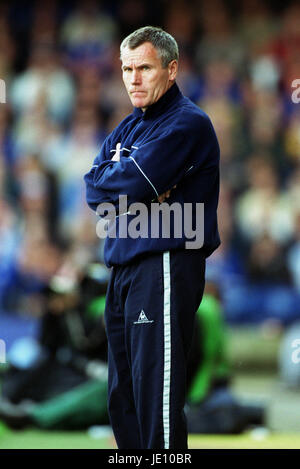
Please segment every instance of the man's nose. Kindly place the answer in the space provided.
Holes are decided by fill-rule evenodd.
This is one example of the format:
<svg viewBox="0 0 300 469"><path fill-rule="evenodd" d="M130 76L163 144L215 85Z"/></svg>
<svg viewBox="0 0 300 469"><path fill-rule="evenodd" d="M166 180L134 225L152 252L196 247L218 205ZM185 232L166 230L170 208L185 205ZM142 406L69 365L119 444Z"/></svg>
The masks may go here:
<svg viewBox="0 0 300 469"><path fill-rule="evenodd" d="M140 70L134 70L132 71L131 82L133 84L139 84L141 81L141 75L139 71Z"/></svg>

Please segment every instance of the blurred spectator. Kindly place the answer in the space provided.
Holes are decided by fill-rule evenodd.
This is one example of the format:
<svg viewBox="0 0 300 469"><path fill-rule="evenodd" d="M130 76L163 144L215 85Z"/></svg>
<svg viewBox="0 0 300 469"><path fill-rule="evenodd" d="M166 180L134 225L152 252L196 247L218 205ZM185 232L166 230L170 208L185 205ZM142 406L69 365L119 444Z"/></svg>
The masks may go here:
<svg viewBox="0 0 300 469"><path fill-rule="evenodd" d="M206 65L200 77L196 80L191 81L192 76L190 76L190 98L200 106L211 117L217 135L220 147L221 162L221 171L222 179L231 184L233 188L237 189L241 181L240 166L237 162L243 151L241 109L241 92L235 68L229 61L222 59L211 59Z"/></svg>
<svg viewBox="0 0 300 469"><path fill-rule="evenodd" d="M253 56L251 62L250 60L249 69L250 75L254 90L259 91L268 91L272 93L278 91L279 85L280 76L280 72L279 68L274 60L271 56L266 54L262 55Z"/></svg>
<svg viewBox="0 0 300 469"><path fill-rule="evenodd" d="M78 2L77 7L66 20L61 29L61 41L66 57L66 65L71 71L75 73L89 66L96 66L104 75L110 70L111 54L111 46L117 34L117 23L99 7L99 2L92 0L87 0L84 2Z"/></svg>
<svg viewBox="0 0 300 469"><path fill-rule="evenodd" d="M39 42L32 45L30 60L27 69L13 80L10 92L10 101L14 112L17 118L21 119L27 113L36 111L38 107L44 110L46 116L56 122L62 123L69 117L73 107L74 101L74 89L73 82L67 71L60 66L58 53L53 44L46 42Z"/></svg>
<svg viewBox="0 0 300 469"><path fill-rule="evenodd" d="M33 21L31 33L31 40L33 44L41 42L55 43L57 32L57 0L45 0L40 4L37 3L34 10Z"/></svg>
<svg viewBox="0 0 300 469"><path fill-rule="evenodd" d="M100 106L100 101L101 93L103 85L102 81L100 77L100 73L96 67L88 67L88 68L81 70L77 78L77 107L94 108L97 112Z"/></svg>
<svg viewBox="0 0 300 469"><path fill-rule="evenodd" d="M14 167L16 162L16 145L12 135L11 129L10 114L8 106L0 105L0 194L5 195L11 199L13 199L15 195L15 184L13 178Z"/></svg>
<svg viewBox="0 0 300 469"><path fill-rule="evenodd" d="M276 36L278 32L280 23L277 17L272 14L266 2L258 0L242 0L240 3L240 15L238 15L236 24L239 36L247 53L248 57L263 53L267 49L269 44Z"/></svg>
<svg viewBox="0 0 300 469"><path fill-rule="evenodd" d="M291 279L290 274L286 260L285 252L279 243L267 235L255 240L251 246L246 263L246 267L248 278L252 283L261 284L267 283L270 284L279 284L283 285L287 284L291 284Z"/></svg>
<svg viewBox="0 0 300 469"><path fill-rule="evenodd" d="M118 17L120 28L121 36L125 37L135 30L147 23L147 19L149 18L149 6L148 2L143 1L139 0L122 0L118 6ZM153 4L150 6L154 9Z"/></svg>
<svg viewBox="0 0 300 469"><path fill-rule="evenodd" d="M35 106L28 110L18 119L14 120L14 126L12 129L12 136L15 143L16 159L21 160L28 154L39 154L44 146L44 142L51 138L51 134L55 132L58 126L56 126L48 120L46 113L45 100L41 99Z"/></svg>
<svg viewBox="0 0 300 469"><path fill-rule="evenodd" d="M13 275L16 262L16 258L19 247L21 236L20 224L18 222L16 214L6 200L0 197L0 315L5 306L7 290L14 280Z"/></svg>
<svg viewBox="0 0 300 469"><path fill-rule="evenodd" d="M288 264L293 281L296 288L300 293L300 209L296 217L295 228L295 232L294 239L288 251Z"/></svg>
<svg viewBox="0 0 300 469"><path fill-rule="evenodd" d="M260 152L269 153L278 166L285 158L283 150L283 145L281 128L282 122L282 103L279 96L274 90L255 89L254 84L247 108L247 124L248 128L247 132L248 146L249 152Z"/></svg>
<svg viewBox="0 0 300 469"><path fill-rule="evenodd" d="M16 48L11 34L9 30L8 21L8 9L6 5L1 4L0 7L0 77L8 81L11 77L13 64L15 57Z"/></svg>
<svg viewBox="0 0 300 469"><path fill-rule="evenodd" d="M123 85L122 81L122 77L120 55L119 44L114 44L112 52L111 67L111 75L104 81L102 86L100 95L101 107L105 114L109 116L115 112L119 115L122 112L122 116L118 123L127 115L132 112L132 107L130 103L128 95ZM106 130L109 132L109 128Z"/></svg>
<svg viewBox="0 0 300 469"><path fill-rule="evenodd" d="M91 221L95 219L90 212L85 200L85 193L84 184L82 176L92 164L93 160L98 152L105 135L96 109L88 106L81 106L79 101L73 117L73 121L69 132L58 136L53 141L49 141L49 145L45 145L43 153L43 161L48 170L56 175L58 186L58 192L59 232L65 239L72 239L80 230L89 219ZM95 234L95 225L93 231Z"/></svg>
<svg viewBox="0 0 300 469"><path fill-rule="evenodd" d="M236 207L236 217L238 227L243 237L249 241L253 241L265 234L278 241L284 243L288 242L292 237L294 226L294 214L286 194L280 190L278 178L274 167L268 158L258 154L251 157L248 163L248 170L249 186L248 190L241 194L237 200Z"/></svg>
<svg viewBox="0 0 300 469"><path fill-rule="evenodd" d="M299 56L300 40L300 6L298 2L292 2L283 13L280 30L278 35L274 37L272 44L270 46L270 50L277 60L281 70L281 79L283 87L283 91L290 97L291 84L294 79L300 77L300 60Z"/></svg>
<svg viewBox="0 0 300 469"><path fill-rule="evenodd" d="M44 220L46 224L48 197L48 182L44 167L43 167L38 159L35 155L28 155L27 157L20 161L17 167L16 172L19 190L19 199L20 205L25 217L34 214L36 214L39 220Z"/></svg>
<svg viewBox="0 0 300 469"><path fill-rule="evenodd" d="M194 101L196 100L195 95L198 96L199 91L199 76L196 72L194 65L193 60L187 53L182 52L180 56L180 72L178 76L177 81L179 88L181 89L183 94L189 97Z"/></svg>
<svg viewBox="0 0 300 469"><path fill-rule="evenodd" d="M220 194L218 210L219 231L222 242L219 248L207 259L206 266L206 281L215 283L219 285L220 294L224 300L225 295L232 293L232 289L236 289L243 280L245 276L245 271L243 251L243 246L240 246L240 241L236 238L235 233L236 229L232 211L232 207L234 194L229 185L223 181L220 188Z"/></svg>
<svg viewBox="0 0 300 469"><path fill-rule="evenodd" d="M300 198L300 160L299 163L297 167L294 167L290 175L285 188L286 190L287 198L288 198L291 209L294 213L296 219L298 215L300 210L300 202L299 204ZM298 233L297 228L297 222L295 222L295 234L297 234Z"/></svg>
<svg viewBox="0 0 300 469"><path fill-rule="evenodd" d="M222 0L210 0L210 2L201 2L198 11L198 17L202 31L202 36L196 47L196 65L199 72L203 72L207 64L212 60L223 60L230 63L237 69L241 71L244 63L245 53L244 47L235 31L227 8Z"/></svg>
<svg viewBox="0 0 300 469"><path fill-rule="evenodd" d="M196 17L193 10L193 5L188 3L181 0L176 0L168 7L168 11L166 16L165 25L165 29L172 35L176 38L180 51L180 55L184 54L191 58L194 53L194 47L195 35L197 26Z"/></svg>
<svg viewBox="0 0 300 469"><path fill-rule="evenodd" d="M290 157L291 161L300 164L300 113L298 110L292 113L289 119L288 123L286 127L284 139L285 141L285 150L288 157Z"/></svg>
<svg viewBox="0 0 300 469"><path fill-rule="evenodd" d="M220 98L212 96L205 96L203 100L199 102L199 106L209 113L214 123L216 133L218 137L221 155L221 166L226 166L227 163L233 159L235 147L234 146L235 142L234 138L236 129L235 122L237 115L234 108L228 99L224 96Z"/></svg>

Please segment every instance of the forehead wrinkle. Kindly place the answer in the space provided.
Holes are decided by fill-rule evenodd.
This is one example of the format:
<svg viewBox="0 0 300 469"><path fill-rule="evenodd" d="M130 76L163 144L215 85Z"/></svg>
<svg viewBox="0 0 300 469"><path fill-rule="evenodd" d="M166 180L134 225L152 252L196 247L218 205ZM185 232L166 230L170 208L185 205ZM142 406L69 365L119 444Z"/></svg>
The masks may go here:
<svg viewBox="0 0 300 469"><path fill-rule="evenodd" d="M123 51L121 59L122 59L122 65L139 67L143 64L150 64L159 60L158 55L156 50L151 43L145 43L134 49L129 49L127 46Z"/></svg>

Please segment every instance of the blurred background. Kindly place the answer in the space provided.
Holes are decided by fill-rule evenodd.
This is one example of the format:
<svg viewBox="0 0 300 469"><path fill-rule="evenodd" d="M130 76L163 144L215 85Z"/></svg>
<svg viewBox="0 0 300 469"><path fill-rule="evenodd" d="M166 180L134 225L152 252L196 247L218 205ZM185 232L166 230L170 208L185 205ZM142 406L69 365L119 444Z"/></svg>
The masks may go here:
<svg viewBox="0 0 300 469"><path fill-rule="evenodd" d="M292 101L292 81L300 78L300 6L298 2L249 0L233 1L217 0L169 1L165 0L47 1L41 2L0 1L0 77L6 83L6 104L0 104L0 338L5 344L6 358L3 369L10 363L16 367L26 367L22 360L33 352L32 339L40 339L45 317L51 311L53 316L76 309L79 303L49 306L49 290L79 294L87 277L98 282L97 296L103 298L109 273L103 263L103 243L96 235L96 217L86 205L83 175L88 171L106 136L132 109L121 80L119 44L124 37L138 27L150 24L163 27L176 38L180 49L180 58L178 82L182 92L208 113L215 127L221 150L221 188L219 208L219 226L222 245L207 261L207 279L218 287L227 332L228 357L233 373L233 388L240 397L255 398L268 403L266 427L273 432L300 432L300 355L292 361L292 353L297 352L295 340L300 339L300 167L300 105ZM53 287L53 278L60 279Z"/></svg>

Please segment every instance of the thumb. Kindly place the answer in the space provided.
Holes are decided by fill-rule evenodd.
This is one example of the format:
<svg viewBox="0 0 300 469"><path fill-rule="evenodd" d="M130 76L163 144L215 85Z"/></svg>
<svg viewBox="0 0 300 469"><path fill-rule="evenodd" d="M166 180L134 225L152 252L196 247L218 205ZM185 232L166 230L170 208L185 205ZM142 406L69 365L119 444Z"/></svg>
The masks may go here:
<svg viewBox="0 0 300 469"><path fill-rule="evenodd" d="M112 161L120 161L120 157L121 143L117 143L116 148L116 150L114 155L112 159Z"/></svg>

